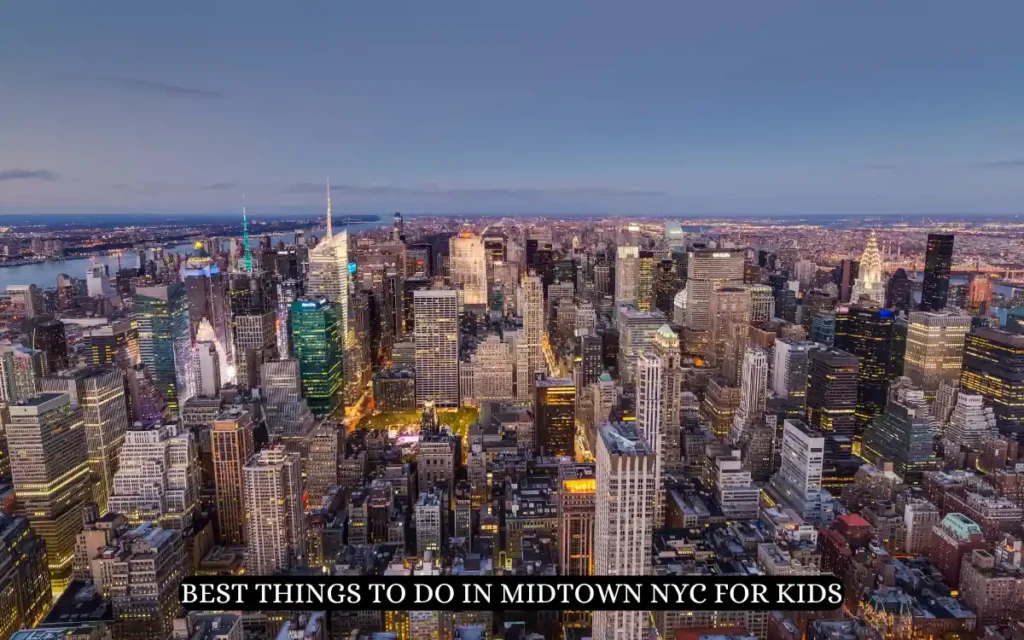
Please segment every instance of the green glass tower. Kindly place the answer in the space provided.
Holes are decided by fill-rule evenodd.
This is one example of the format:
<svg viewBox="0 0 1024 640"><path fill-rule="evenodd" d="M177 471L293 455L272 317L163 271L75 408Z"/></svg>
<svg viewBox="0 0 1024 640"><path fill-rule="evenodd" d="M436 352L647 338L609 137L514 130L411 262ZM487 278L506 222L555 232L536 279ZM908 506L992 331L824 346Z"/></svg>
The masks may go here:
<svg viewBox="0 0 1024 640"><path fill-rule="evenodd" d="M298 300L292 303L290 313L293 345L299 366L303 392L312 411L318 416L326 416L334 413L342 407L344 338L339 305L328 301Z"/></svg>
<svg viewBox="0 0 1024 640"><path fill-rule="evenodd" d="M133 303L137 322L140 357L170 413L178 415L180 405L192 396L191 381L192 373L191 340L187 292L184 284L178 284L137 288Z"/></svg>

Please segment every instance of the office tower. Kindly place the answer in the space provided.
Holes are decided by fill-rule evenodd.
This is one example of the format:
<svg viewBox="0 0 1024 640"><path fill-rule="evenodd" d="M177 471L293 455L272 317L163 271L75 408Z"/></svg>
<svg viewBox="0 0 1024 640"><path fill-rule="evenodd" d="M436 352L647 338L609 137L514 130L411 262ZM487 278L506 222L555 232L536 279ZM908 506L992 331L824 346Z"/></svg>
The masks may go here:
<svg viewBox="0 0 1024 640"><path fill-rule="evenodd" d="M414 296L414 311L416 319L414 334L416 353L416 383L417 403L422 406L425 402L431 402L440 407L459 407L459 347L458 292L450 289L415 291Z"/></svg>
<svg viewBox="0 0 1024 640"><path fill-rule="evenodd" d="M260 314L240 315L234 316L234 326L236 361L236 378L239 388L250 388L259 386L258 372L260 364L274 359L278 354L277 325L277 315L273 310Z"/></svg>
<svg viewBox="0 0 1024 640"><path fill-rule="evenodd" d="M822 495L822 477L824 460L825 434L812 428L800 420L784 420L781 448L781 465L778 472L772 477L771 486L785 504L810 523L820 523L824 517Z"/></svg>
<svg viewBox="0 0 1024 640"><path fill-rule="evenodd" d="M443 548L447 541L447 523L448 501L445 490L439 486L421 490L414 507L414 519L416 527L417 553L421 558L428 550L437 553Z"/></svg>
<svg viewBox="0 0 1024 640"><path fill-rule="evenodd" d="M120 370L112 367L95 367L66 372L59 375L41 380L41 390L45 392L69 394L71 404L81 407L85 429L92 489L91 499L96 503L101 514L107 512L107 498L112 494L114 477L118 467L123 443L129 422L123 374Z"/></svg>
<svg viewBox="0 0 1024 640"><path fill-rule="evenodd" d="M578 335L591 335L596 334L597 322L597 313L592 303L588 301L581 301L576 306L576 321L575 328Z"/></svg>
<svg viewBox="0 0 1024 640"><path fill-rule="evenodd" d="M721 380L716 378L709 381L705 395L702 402L700 411L704 419L708 421L715 436L722 441L726 439L734 421L735 415L740 403L740 388L726 384Z"/></svg>
<svg viewBox="0 0 1024 640"><path fill-rule="evenodd" d="M45 545L25 517L2 515L0 519L0 583L3 587L5 609L0 628L0 637L10 638L12 633L19 629L35 627L49 610L53 599Z"/></svg>
<svg viewBox="0 0 1024 640"><path fill-rule="evenodd" d="M758 512L758 497L761 490L752 484L752 475L750 470L745 467L740 457L733 455L715 456L715 479L713 484L715 499L723 514L726 518L738 520L756 519Z"/></svg>
<svg viewBox="0 0 1024 640"><path fill-rule="evenodd" d="M603 262L594 265L594 273L595 295L598 299L611 295L613 292L613 280L615 276L613 265Z"/></svg>
<svg viewBox="0 0 1024 640"><path fill-rule="evenodd" d="M678 275L676 261L669 259L663 259L656 262L654 266L654 292L655 308L665 314L671 315L673 308L673 301L676 294L681 290L683 285Z"/></svg>
<svg viewBox="0 0 1024 640"><path fill-rule="evenodd" d="M41 293L35 284L28 285L8 285L6 292L10 298L12 310L22 318L32 318L43 313L43 301Z"/></svg>
<svg viewBox="0 0 1024 640"><path fill-rule="evenodd" d="M188 530L199 510L199 495L201 484L197 441L190 430L181 430L175 425L144 425L137 423L125 435L119 467L113 478L113 491L108 502L109 512L123 515L132 525L150 521L157 522L165 529Z"/></svg>
<svg viewBox="0 0 1024 640"><path fill-rule="evenodd" d="M347 308L349 293L349 276L348 235L346 229L337 234L333 234L330 191L328 184L326 221L327 225L326 234L313 249L309 250L309 270L307 274L306 295L315 300L326 299L341 306L338 314L343 322L347 321ZM343 326L342 335L347 337L347 327Z"/></svg>
<svg viewBox="0 0 1024 640"><path fill-rule="evenodd" d="M276 436L306 433L313 423L314 418L306 400L302 396L302 385L299 362L295 360L282 360L263 364L261 368L262 392L265 399L264 410L264 418L270 435Z"/></svg>
<svg viewBox="0 0 1024 640"><path fill-rule="evenodd" d="M187 292L190 323L192 335L196 335L202 322L206 320L213 329L213 341L221 357L221 372L225 381L233 381L234 368L234 346L229 315L228 283L212 258L200 250L196 255L190 256L181 268L181 277Z"/></svg>
<svg viewBox="0 0 1024 640"><path fill-rule="evenodd" d="M516 394L521 401L532 397L535 372L547 370L543 352L544 320L544 290L541 278L532 272L522 276L519 295L523 325L523 331L517 342Z"/></svg>
<svg viewBox="0 0 1024 640"><path fill-rule="evenodd" d="M839 289L839 303L845 304L851 302L852 289L859 272L859 261L850 259L844 259L839 267L833 272L835 276L837 285Z"/></svg>
<svg viewBox="0 0 1024 640"><path fill-rule="evenodd" d="M896 312L908 312L912 306L912 283L904 269L898 268L891 277L886 288L885 307L891 309Z"/></svg>
<svg viewBox="0 0 1024 640"><path fill-rule="evenodd" d="M635 576L648 574L658 492L657 458L654 451L634 426L627 423L607 423L599 427L596 448L596 484L594 540L594 574L602 576ZM595 611L593 617L593 640L641 640L646 637L649 627L649 612L638 611L620 612Z"/></svg>
<svg viewBox="0 0 1024 640"><path fill-rule="evenodd" d="M890 461L894 466L894 470L907 484L916 485L920 483L924 473L938 468L934 450L934 441L939 432L938 422L932 415L925 400L924 392L915 386L906 378L901 378L893 383L884 413L873 420L862 435L862 458L880 468Z"/></svg>
<svg viewBox="0 0 1024 640"><path fill-rule="evenodd" d="M940 516L939 512L935 505L925 500L913 499L904 508L903 516L905 535L904 552L909 555L923 555L928 553L931 547L931 543L933 528L939 522Z"/></svg>
<svg viewBox="0 0 1024 640"><path fill-rule="evenodd" d="M868 306L853 305L839 309L836 319L835 347L858 357L860 364L858 386L857 425L859 432L884 410L888 385L891 378L891 358L894 318L892 311Z"/></svg>
<svg viewBox="0 0 1024 640"><path fill-rule="evenodd" d="M193 354L193 370L195 377L195 386L196 394L201 397L215 397L219 395L223 382L226 382L226 362L218 346L211 326L207 320L203 319L198 328Z"/></svg>
<svg viewBox="0 0 1024 640"><path fill-rule="evenodd" d="M742 285L744 280L744 253L740 251L709 251L690 251L687 257L687 272L686 281L687 301L686 326L696 331L707 331L711 329L710 302L713 291L722 287Z"/></svg>
<svg viewBox="0 0 1024 640"><path fill-rule="evenodd" d="M683 373L680 364L679 339L666 323L656 333L650 347L639 356L636 366L636 425L642 437L651 447L657 458L656 466L659 479L659 489L656 522L656 528L664 525L666 475L680 471L682 467L680 432L681 419L680 414L681 389Z"/></svg>
<svg viewBox="0 0 1024 640"><path fill-rule="evenodd" d="M404 241L404 220L403 216L400 212L396 212L393 217L392 240L396 242Z"/></svg>
<svg viewBox="0 0 1024 640"><path fill-rule="evenodd" d="M636 362L643 351L650 346L654 336L665 322L664 316L658 311L643 312L627 307L619 307L618 327L619 331L617 365L620 379L624 384L633 382Z"/></svg>
<svg viewBox="0 0 1024 640"><path fill-rule="evenodd" d="M246 573L253 575L268 575L302 566L305 560L306 520L303 509L303 494L300 457L298 453L286 451L283 446L278 445L261 451L245 464L243 470L244 499L246 523Z"/></svg>
<svg viewBox="0 0 1024 640"><path fill-rule="evenodd" d="M710 339L709 348L706 356L714 364L720 367L727 358L726 347L727 336L734 326L744 327L750 323L752 307L750 290L745 287L723 287L711 292L708 311ZM738 358L737 354L733 353L732 358Z"/></svg>
<svg viewBox="0 0 1024 640"><path fill-rule="evenodd" d="M335 422L325 421L318 425L313 435L309 448L305 487L309 505L320 505L333 487L339 484L338 463L339 451L344 452L344 440L342 426Z"/></svg>
<svg viewBox="0 0 1024 640"><path fill-rule="evenodd" d="M770 320L776 316L775 305L775 297L770 285L754 284L746 287L749 293L750 299L751 314L750 319L753 322L765 322Z"/></svg>
<svg viewBox="0 0 1024 640"><path fill-rule="evenodd" d="M990 328L979 327L971 331L965 338L961 384L962 391L980 394L993 407L1000 433L1014 436L1019 440L1024 439L1024 336Z"/></svg>
<svg viewBox="0 0 1024 640"><path fill-rule="evenodd" d="M484 235L482 239L488 263L504 262L507 258L506 238L499 233L497 234L490 234Z"/></svg>
<svg viewBox="0 0 1024 640"><path fill-rule="evenodd" d="M563 456L573 456L574 452L576 390L574 381L570 379L544 378L536 381L534 408L536 446L542 455Z"/></svg>
<svg viewBox="0 0 1024 640"><path fill-rule="evenodd" d="M90 328L85 338L86 349L90 355L89 364L93 366L116 365L124 369L129 363L134 364L138 362L139 356L139 336L138 328L132 320L113 320L107 324L98 327Z"/></svg>
<svg viewBox="0 0 1024 640"><path fill-rule="evenodd" d="M836 296L824 291L818 290L811 290L804 294L801 300L801 324L810 336L812 333L812 323L819 313L834 313L837 300Z"/></svg>
<svg viewBox="0 0 1024 640"><path fill-rule="evenodd" d="M929 557L943 576L945 584L960 586L960 575L964 557L969 555L976 549L983 549L988 545L979 525L962 513L953 512L947 514L933 529Z"/></svg>
<svg viewBox="0 0 1024 640"><path fill-rule="evenodd" d="M428 279L432 276L431 267L433 262L432 255L432 247L428 244L416 244L409 246L406 250L406 280L413 279Z"/></svg>
<svg viewBox="0 0 1024 640"><path fill-rule="evenodd" d="M246 544L246 508L243 491L243 467L254 452L253 423L250 414L244 411L234 410L223 414L214 421L211 438L217 517L220 539L223 544Z"/></svg>
<svg viewBox="0 0 1024 640"><path fill-rule="evenodd" d="M884 267L874 231L872 231L861 257L858 273L851 295L850 301L855 304L859 304L865 297L870 303L880 306L884 305L885 295L885 287L882 279Z"/></svg>
<svg viewBox="0 0 1024 640"><path fill-rule="evenodd" d="M511 343L503 342L498 335L488 335L477 347L470 357L474 378L474 400L478 403L490 401L509 402L515 400L514 385L514 356Z"/></svg>
<svg viewBox="0 0 1024 640"><path fill-rule="evenodd" d="M811 352L815 349L815 343L784 338L775 340L771 376L772 392L779 398L790 399L801 405L805 405L807 385L809 357Z"/></svg>
<svg viewBox="0 0 1024 640"><path fill-rule="evenodd" d="M344 325L341 318L342 308L339 304L327 301L297 300L291 306L292 341L299 367L304 395L313 413L320 417L330 415L341 409L344 378L343 369Z"/></svg>
<svg viewBox="0 0 1024 640"><path fill-rule="evenodd" d="M417 454L417 485L420 491L424 491L436 486L440 486L444 488L448 496L454 495L455 477L457 461L461 461L460 439L453 435L447 427L440 431L421 427L421 437Z"/></svg>
<svg viewBox="0 0 1024 640"><path fill-rule="evenodd" d="M983 316L988 315L993 293L993 281L989 276L982 274L977 274L972 277L969 285L968 302L968 309L972 312Z"/></svg>
<svg viewBox="0 0 1024 640"><path fill-rule="evenodd" d="M859 359L852 354L834 349L823 349L810 352L806 405L810 428L821 431L826 434L852 438L856 432L856 413L858 393Z"/></svg>
<svg viewBox="0 0 1024 640"><path fill-rule="evenodd" d="M67 349L66 333L64 323L55 319L41 319L28 319L22 323L22 341L26 347L40 351L43 357L43 370L49 375L68 368L69 363Z"/></svg>
<svg viewBox="0 0 1024 640"><path fill-rule="evenodd" d="M191 351L192 341L189 319L188 299L185 286L180 284L137 288L133 303L137 323L140 360L152 378L155 387L171 415L178 415L180 406L194 394Z"/></svg>
<svg viewBox="0 0 1024 640"><path fill-rule="evenodd" d="M734 417L730 438L730 442L738 442L748 426L761 420L764 414L766 405L769 366L767 350L758 348L746 348L743 358L740 392L740 402Z"/></svg>
<svg viewBox="0 0 1024 640"><path fill-rule="evenodd" d="M14 486L21 509L33 528L46 543L51 579L55 589L63 589L70 579L76 534L81 527L84 507L90 498L87 438L82 409L72 405L68 394L45 393L8 407L9 421L6 425L6 435Z"/></svg>
<svg viewBox="0 0 1024 640"><path fill-rule="evenodd" d="M594 574L594 537L596 498L596 482L595 465L591 463L567 463L559 466L558 514L559 548L559 566L561 575L578 576L588 576Z"/></svg>
<svg viewBox="0 0 1024 640"><path fill-rule="evenodd" d="M657 309L655 297L655 272L656 262L653 252L644 250L639 252L637 264L636 297L636 303L639 310L644 311L649 311Z"/></svg>
<svg viewBox="0 0 1024 640"><path fill-rule="evenodd" d="M974 451L980 451L984 442L998 436L997 424L993 408L984 404L984 398L980 395L969 393L958 393L956 400L956 404L951 413L948 424L944 430L944 437L959 446Z"/></svg>
<svg viewBox="0 0 1024 640"><path fill-rule="evenodd" d="M928 397L933 397L941 382L953 382L959 379L962 365L965 336L971 330L971 316L941 310L940 312L911 312L909 315L903 373L924 390Z"/></svg>
<svg viewBox="0 0 1024 640"><path fill-rule="evenodd" d="M0 346L0 401L9 404L13 404L30 398L37 393L39 379L44 373L43 357L42 352L21 346Z"/></svg>
<svg viewBox="0 0 1024 640"><path fill-rule="evenodd" d="M604 370L602 360L602 343L601 336L587 334L576 337L576 350L573 373L577 390L577 401L582 400L586 388L597 381Z"/></svg>
<svg viewBox="0 0 1024 640"><path fill-rule="evenodd" d="M922 290L921 311L941 311L947 306L953 253L954 239L953 234L929 233L927 241L924 276Z"/></svg>
<svg viewBox="0 0 1024 640"><path fill-rule="evenodd" d="M483 241L481 237L470 232L465 231L449 239L450 260L449 265L452 286L462 290L464 305L487 305L487 285L486 254Z"/></svg>
<svg viewBox="0 0 1024 640"><path fill-rule="evenodd" d="M638 288L640 253L639 248L635 246L618 246L616 252L614 301L616 307L636 305L638 301Z"/></svg>
<svg viewBox="0 0 1024 640"><path fill-rule="evenodd" d="M110 281L108 267L104 264L94 263L87 266L86 277L87 292L89 297L105 297L111 293Z"/></svg>

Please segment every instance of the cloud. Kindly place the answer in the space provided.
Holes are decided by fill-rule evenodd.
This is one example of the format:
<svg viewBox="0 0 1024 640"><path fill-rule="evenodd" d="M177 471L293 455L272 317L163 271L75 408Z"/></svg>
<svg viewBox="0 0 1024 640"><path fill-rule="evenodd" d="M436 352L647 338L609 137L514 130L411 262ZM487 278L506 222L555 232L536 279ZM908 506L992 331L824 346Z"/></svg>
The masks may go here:
<svg viewBox="0 0 1024 640"><path fill-rule="evenodd" d="M1024 168L1024 159L1008 159L1006 160L1001 160L982 162L971 165L977 168L990 169L1005 169Z"/></svg>
<svg viewBox="0 0 1024 640"><path fill-rule="evenodd" d="M37 169L39 170L17 169L11 169L7 170L0 170L0 182L14 181L19 180L40 180L48 182L54 182L59 179L57 174L49 170Z"/></svg>
<svg viewBox="0 0 1024 640"><path fill-rule="evenodd" d="M215 182L203 186L202 189L205 190L230 190L236 188L237 184L233 182Z"/></svg>
<svg viewBox="0 0 1024 640"><path fill-rule="evenodd" d="M179 97L188 97L204 99L214 99L223 97L222 92L192 87L187 87L151 80L107 74L100 77L104 80L129 90L148 93Z"/></svg>
<svg viewBox="0 0 1024 640"><path fill-rule="evenodd" d="M405 187L382 185L342 185L332 185L331 192L358 196L433 197L508 198L531 199L556 198L660 198L669 196L668 192L637 189L623 189L610 187L554 188L447 188L436 185L426 185L418 187ZM327 185L316 183L302 182L287 185L284 190L289 193L323 193Z"/></svg>

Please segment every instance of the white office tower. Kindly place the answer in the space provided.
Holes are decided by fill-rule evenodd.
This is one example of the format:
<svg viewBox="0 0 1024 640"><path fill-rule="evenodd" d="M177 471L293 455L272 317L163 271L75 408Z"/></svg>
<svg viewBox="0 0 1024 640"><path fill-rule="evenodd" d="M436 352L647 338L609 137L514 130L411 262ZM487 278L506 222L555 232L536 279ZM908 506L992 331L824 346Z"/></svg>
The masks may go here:
<svg viewBox="0 0 1024 640"><path fill-rule="evenodd" d="M306 526L302 500L301 458L297 452L287 452L282 446L274 446L255 455L243 467L243 486L246 515L247 549L246 556L246 572L251 575L267 575L301 566L305 556Z"/></svg>
<svg viewBox="0 0 1024 640"><path fill-rule="evenodd" d="M672 319L674 323L680 326L685 326L687 319L687 289L685 287L677 293L673 300L673 306Z"/></svg>
<svg viewBox="0 0 1024 640"><path fill-rule="evenodd" d="M756 322L761 322L771 320L775 314L775 301L774 292L770 286L759 284L747 286L750 295L751 303L751 321Z"/></svg>
<svg viewBox="0 0 1024 640"><path fill-rule="evenodd" d="M689 252L687 266L687 298L685 326L695 331L706 331L711 330L709 312L711 295L716 289L726 286L738 286L743 284L744 270L744 253L740 251L701 250Z"/></svg>
<svg viewBox="0 0 1024 640"><path fill-rule="evenodd" d="M746 348L743 358L740 391L740 404L735 414L729 440L734 443L739 441L747 427L755 421L760 420L765 411L767 395L768 369L768 354L764 349L756 348Z"/></svg>
<svg viewBox="0 0 1024 640"><path fill-rule="evenodd" d="M310 299L326 299L340 305L338 317L342 325L342 335L346 337L346 343L352 338L348 333L349 264L347 231L343 230L337 234L333 233L332 221L330 187L328 182L327 194L327 233L314 248L309 251L309 262L305 295Z"/></svg>
<svg viewBox="0 0 1024 640"><path fill-rule="evenodd" d="M596 335L597 317L596 311L592 303L588 301L580 301L576 307L576 316L575 331L577 336L584 335Z"/></svg>
<svg viewBox="0 0 1024 640"><path fill-rule="evenodd" d="M87 286L87 292L89 297L105 297L111 293L111 289L109 279L109 274L107 266L103 264L94 263L89 265L86 276Z"/></svg>
<svg viewBox="0 0 1024 640"><path fill-rule="evenodd" d="M953 312L919 312L910 312L908 320L904 366L904 374L925 391L927 397L933 397L941 382L952 383L959 380L962 366L965 337L970 330L972 320L970 315Z"/></svg>
<svg viewBox="0 0 1024 640"><path fill-rule="evenodd" d="M638 357L636 369L636 425L645 441L649 443L656 454L659 485L655 527L662 527L664 522L666 475L682 471L680 435L680 403L682 379L679 339L667 324L661 327L654 337L652 346Z"/></svg>
<svg viewBox="0 0 1024 640"><path fill-rule="evenodd" d="M806 394L809 357L810 353L815 347L815 343L795 340L790 338L782 338L775 341L774 345L773 364L771 372L771 389L775 396L781 398L791 398L800 402L804 402Z"/></svg>
<svg viewBox="0 0 1024 640"><path fill-rule="evenodd" d="M957 402L944 433L945 438L960 446L979 451L983 442L999 435L994 414L993 407L984 405L983 396L969 393L961 392L957 398Z"/></svg>
<svg viewBox="0 0 1024 640"><path fill-rule="evenodd" d="M302 396L299 365L297 360L282 360L265 363L261 366L260 377L262 386L261 390L265 398L264 415L270 437L279 437L283 435L294 435L307 433L315 420L306 400Z"/></svg>
<svg viewBox="0 0 1024 640"><path fill-rule="evenodd" d="M449 239L449 262L450 280L452 285L463 291L463 304L468 305L478 305L482 306L487 304L487 280L485 247L481 237L470 232L463 232Z"/></svg>
<svg viewBox="0 0 1024 640"><path fill-rule="evenodd" d="M749 470L743 468L740 456L716 456L716 472L715 491L716 499L726 518L739 520L756 519L758 515L758 505L760 489L752 484L752 476Z"/></svg>
<svg viewBox="0 0 1024 640"><path fill-rule="evenodd" d="M606 576L642 576L648 573L658 494L657 456L633 423L606 423L598 428L596 459L597 484L596 488L594 574ZM649 611L594 611L593 616L593 640L646 640L649 629Z"/></svg>
<svg viewBox="0 0 1024 640"><path fill-rule="evenodd" d="M615 307L635 305L637 301L637 290L639 275L639 248L635 246L619 246L616 251L615 274L615 284L614 299Z"/></svg>
<svg viewBox="0 0 1024 640"><path fill-rule="evenodd" d="M429 401L440 407L459 407L459 349L458 292L452 289L442 290L419 290L414 292L414 315L416 319L414 328L416 383L416 401L420 406Z"/></svg>
<svg viewBox="0 0 1024 640"><path fill-rule="evenodd" d="M957 402L960 389L959 380L952 382L940 382L936 394L935 399L932 405L932 412L943 429L948 425Z"/></svg>
<svg viewBox="0 0 1024 640"><path fill-rule="evenodd" d="M473 374L473 402L478 403L493 401L510 402L515 399L514 388L514 368L515 360L511 343L503 342L498 335L488 335L476 348L470 357Z"/></svg>
<svg viewBox="0 0 1024 640"><path fill-rule="evenodd" d="M108 512L123 514L131 525L152 521L157 522L161 528L183 530L190 527L199 508L200 470L198 459L198 446L190 429L179 430L175 424L145 426L138 423L125 433L120 459L120 466L113 478L113 492L108 501Z"/></svg>
<svg viewBox="0 0 1024 640"><path fill-rule="evenodd" d="M885 284L883 280L884 265L877 245L876 234L872 231L860 260L858 275L853 287L850 302L856 304L865 296L871 303L880 306L884 305L885 297Z"/></svg>
<svg viewBox="0 0 1024 640"><path fill-rule="evenodd" d="M519 297L523 321L523 330L517 342L516 396L520 400L531 400L534 386L534 375L538 370L547 371L543 353L544 319L544 293L542 279L536 273L523 274L520 284Z"/></svg>
<svg viewBox="0 0 1024 640"><path fill-rule="evenodd" d="M619 307L619 341L618 366L619 379L624 383L631 383L634 379L636 362L642 352L648 348L652 343L654 336L665 323L665 318L660 312L656 311L643 312L629 307Z"/></svg>
<svg viewBox="0 0 1024 640"><path fill-rule="evenodd" d="M781 467L771 480L771 487L776 491L783 502L811 524L820 524L824 518L824 498L822 488L822 480L825 438L821 432L812 429L803 421L786 419L784 423L781 451Z"/></svg>

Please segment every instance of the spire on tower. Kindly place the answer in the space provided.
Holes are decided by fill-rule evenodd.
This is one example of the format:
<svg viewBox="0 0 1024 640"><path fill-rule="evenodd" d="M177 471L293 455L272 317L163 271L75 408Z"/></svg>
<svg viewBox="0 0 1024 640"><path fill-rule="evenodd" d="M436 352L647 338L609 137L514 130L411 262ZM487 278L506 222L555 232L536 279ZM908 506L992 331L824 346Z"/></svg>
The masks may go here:
<svg viewBox="0 0 1024 640"><path fill-rule="evenodd" d="M327 180L327 201L326 224L326 238L328 239L332 238L332 222L331 199L331 191L329 177Z"/></svg>
<svg viewBox="0 0 1024 640"><path fill-rule="evenodd" d="M242 209L243 217L244 265L246 273L252 273L252 264L249 240L249 230L246 212L244 194L242 197Z"/></svg>

